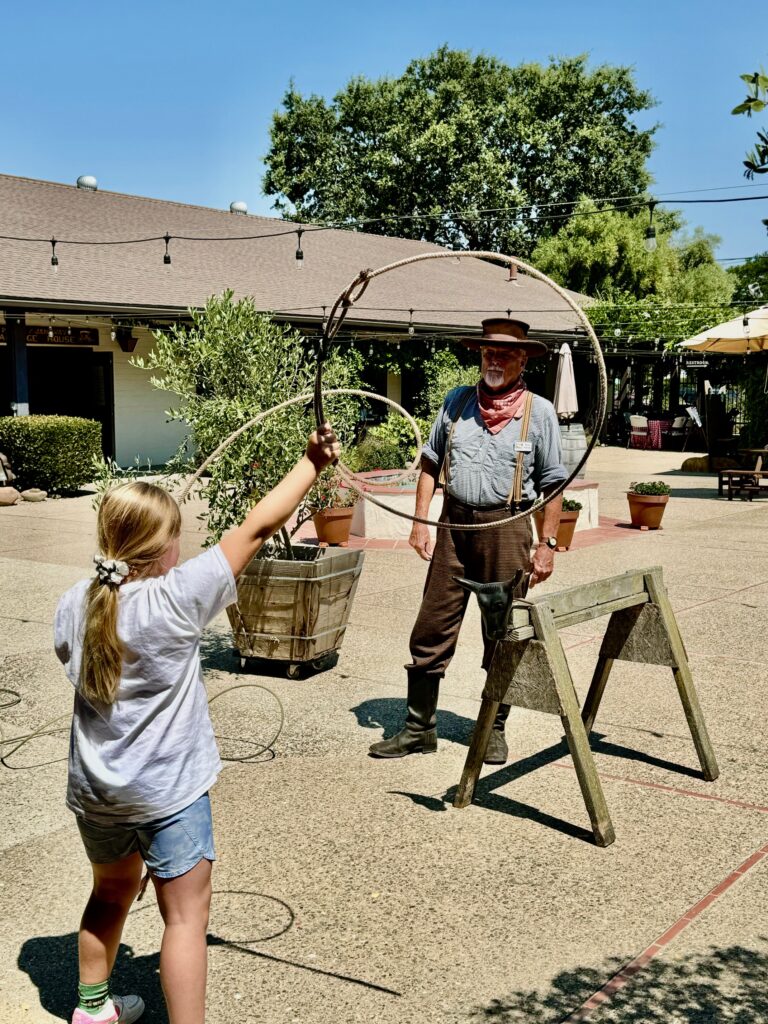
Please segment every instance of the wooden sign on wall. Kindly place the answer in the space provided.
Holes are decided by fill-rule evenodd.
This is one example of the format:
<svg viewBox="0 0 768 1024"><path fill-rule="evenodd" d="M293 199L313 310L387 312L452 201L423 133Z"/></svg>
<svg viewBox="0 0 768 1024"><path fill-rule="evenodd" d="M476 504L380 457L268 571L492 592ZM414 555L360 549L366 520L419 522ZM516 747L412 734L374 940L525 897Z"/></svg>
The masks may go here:
<svg viewBox="0 0 768 1024"><path fill-rule="evenodd" d="M26 344L93 346L99 346L99 332L96 328L70 327L58 326L50 327L43 325L36 326L26 325ZM4 325L0 325L0 343L6 343L6 329Z"/></svg>

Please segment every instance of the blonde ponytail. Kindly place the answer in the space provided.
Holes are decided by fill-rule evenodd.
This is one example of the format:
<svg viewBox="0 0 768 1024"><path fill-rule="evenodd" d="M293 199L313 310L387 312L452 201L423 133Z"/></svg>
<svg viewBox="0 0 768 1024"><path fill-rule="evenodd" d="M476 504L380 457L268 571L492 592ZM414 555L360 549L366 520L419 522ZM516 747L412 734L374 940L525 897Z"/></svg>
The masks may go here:
<svg viewBox="0 0 768 1024"><path fill-rule="evenodd" d="M181 519L178 505L168 492L152 484L132 481L108 491L101 502L98 518L98 540L100 552L105 558L125 562L131 570L128 579L138 579L150 575L169 545L180 533ZM112 704L116 698L121 676L124 649L118 633L119 584L110 579L94 579L87 593L79 690L86 699L104 704Z"/></svg>

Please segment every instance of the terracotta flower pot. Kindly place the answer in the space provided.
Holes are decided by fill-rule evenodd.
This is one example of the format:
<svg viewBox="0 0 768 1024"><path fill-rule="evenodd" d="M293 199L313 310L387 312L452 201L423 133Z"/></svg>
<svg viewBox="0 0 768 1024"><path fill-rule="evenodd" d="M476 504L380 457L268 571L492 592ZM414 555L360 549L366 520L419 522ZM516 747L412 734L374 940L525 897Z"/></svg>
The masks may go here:
<svg viewBox="0 0 768 1024"><path fill-rule="evenodd" d="M642 530L659 529L669 495L642 495L631 492L627 492L632 525Z"/></svg>
<svg viewBox="0 0 768 1024"><path fill-rule="evenodd" d="M312 518L318 540L321 544L336 545L346 545L349 540L350 531L354 510L354 506L339 508L326 508L315 513Z"/></svg>
<svg viewBox="0 0 768 1024"><path fill-rule="evenodd" d="M561 511L559 524L556 532L557 546L557 551L564 551L569 549L573 539L576 525L580 512L578 511ZM535 516L537 535L541 540L543 521L543 512L537 512Z"/></svg>

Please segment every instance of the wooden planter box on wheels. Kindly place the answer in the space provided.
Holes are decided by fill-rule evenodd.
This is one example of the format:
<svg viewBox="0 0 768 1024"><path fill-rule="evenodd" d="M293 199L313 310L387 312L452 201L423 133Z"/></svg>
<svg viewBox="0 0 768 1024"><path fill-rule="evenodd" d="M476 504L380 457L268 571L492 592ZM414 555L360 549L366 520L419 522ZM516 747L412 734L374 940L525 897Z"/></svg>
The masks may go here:
<svg viewBox="0 0 768 1024"><path fill-rule="evenodd" d="M254 558L237 581L238 602L226 609L241 659L255 658L283 661L289 678L298 678L306 665L317 672L333 666L335 653L341 647L364 558L362 550L322 548L306 545L294 545L295 560Z"/></svg>

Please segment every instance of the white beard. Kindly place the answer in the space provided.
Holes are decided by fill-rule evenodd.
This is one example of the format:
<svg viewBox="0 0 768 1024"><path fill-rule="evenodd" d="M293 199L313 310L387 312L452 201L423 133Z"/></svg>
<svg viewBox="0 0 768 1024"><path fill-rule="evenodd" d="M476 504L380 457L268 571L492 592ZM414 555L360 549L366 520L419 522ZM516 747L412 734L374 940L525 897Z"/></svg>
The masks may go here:
<svg viewBox="0 0 768 1024"><path fill-rule="evenodd" d="M503 370L494 368L488 368L483 375L483 379L486 385L491 389L496 389L502 386L504 382L504 374Z"/></svg>

